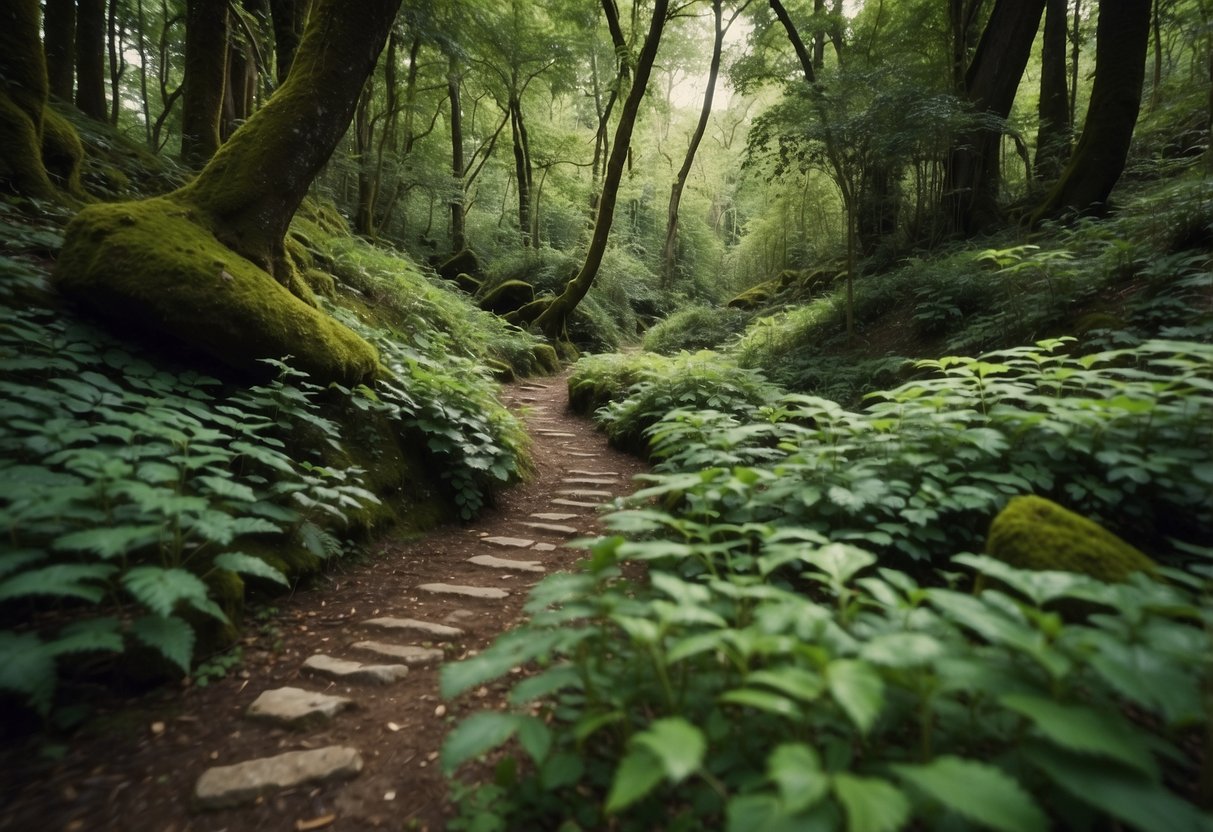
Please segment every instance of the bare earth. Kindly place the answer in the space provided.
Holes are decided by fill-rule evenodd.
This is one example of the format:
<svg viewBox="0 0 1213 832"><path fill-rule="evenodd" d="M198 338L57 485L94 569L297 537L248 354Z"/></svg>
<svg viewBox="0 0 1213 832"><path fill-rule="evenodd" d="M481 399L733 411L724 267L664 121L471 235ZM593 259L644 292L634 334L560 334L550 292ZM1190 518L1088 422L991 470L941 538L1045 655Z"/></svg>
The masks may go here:
<svg viewBox="0 0 1213 832"><path fill-rule="evenodd" d="M507 386L504 400L524 414L533 439L537 478L504 494L496 507L467 527L445 527L417 541L379 540L370 559L329 573L313 587L277 601L275 613L262 622L247 621L243 665L209 686L170 687L134 700L107 704L58 762L46 762L32 742L0 749L0 831L153 830L159 832L269 830L442 830L450 814L438 756L445 733L462 713L502 704L504 690L483 687L457 702L443 702L438 695L438 667L482 649L518 621L529 590L544 576L539 572L492 559L537 564L549 573L573 567L580 554L563 546L568 539L598 533L597 509L567 503L602 503L635 490L630 478L645 469L642 463L610 448L587 420L567 413L564 377ZM200 810L194 792L200 777L210 768L330 746L354 748L364 765L351 779L296 786L273 792L234 808ZM262 693L286 687L353 699L353 707L292 729L245 717L245 712ZM302 662L317 654L368 665L409 664L404 678L384 684L331 680L306 672ZM456 627L464 633L451 639L406 629L390 629L364 623L384 616ZM508 597L488 600L419 590L428 583L507 591ZM373 641L408 656L405 660L353 645ZM400 651L401 647L428 648L442 652ZM514 538L514 546L484 538Z"/></svg>

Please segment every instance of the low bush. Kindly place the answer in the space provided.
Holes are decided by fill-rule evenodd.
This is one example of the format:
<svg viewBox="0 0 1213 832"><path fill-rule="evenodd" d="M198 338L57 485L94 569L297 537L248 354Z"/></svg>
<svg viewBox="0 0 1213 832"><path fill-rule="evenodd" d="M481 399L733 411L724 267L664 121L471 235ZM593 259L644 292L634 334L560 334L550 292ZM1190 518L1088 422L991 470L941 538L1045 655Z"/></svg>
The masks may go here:
<svg viewBox="0 0 1213 832"><path fill-rule="evenodd" d="M671 355L681 351L693 351L720 347L743 331L750 317L744 311L724 307L692 306L678 311L655 325L644 336L643 349L665 355Z"/></svg>

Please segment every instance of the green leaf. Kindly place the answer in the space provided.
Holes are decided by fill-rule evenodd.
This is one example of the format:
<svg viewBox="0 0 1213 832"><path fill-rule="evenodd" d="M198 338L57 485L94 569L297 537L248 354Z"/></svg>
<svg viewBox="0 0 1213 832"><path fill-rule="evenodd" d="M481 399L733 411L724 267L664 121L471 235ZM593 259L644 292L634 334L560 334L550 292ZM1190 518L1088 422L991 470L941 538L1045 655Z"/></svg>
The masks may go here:
<svg viewBox="0 0 1213 832"><path fill-rule="evenodd" d="M751 685L761 685L772 688L782 693L805 702L815 701L825 689L825 683L820 674L807 669L794 666L783 666L766 670L754 671L746 676L746 684Z"/></svg>
<svg viewBox="0 0 1213 832"><path fill-rule="evenodd" d="M875 669L861 661L845 659L832 662L826 669L827 686L831 694L864 735L869 731L880 714L884 704L884 682Z"/></svg>
<svg viewBox="0 0 1213 832"><path fill-rule="evenodd" d="M123 555L157 542L162 532L162 526L158 524L145 524L143 525L122 525L104 528L92 528L69 533L55 539L51 547L58 551L82 551L94 553L104 559L108 559Z"/></svg>
<svg viewBox="0 0 1213 832"><path fill-rule="evenodd" d="M470 689L508 673L513 667L521 665L546 654L563 638L563 634L556 632L529 632L521 629L510 632L499 638L490 648L475 656L460 662L446 665L441 670L441 695L445 698L454 698Z"/></svg>
<svg viewBox="0 0 1213 832"><path fill-rule="evenodd" d="M211 475L205 475L197 478L210 492L222 498L242 502L255 502L257 498L252 489L227 477Z"/></svg>
<svg viewBox="0 0 1213 832"><path fill-rule="evenodd" d="M784 806L789 813L796 813L809 808L820 801L829 792L830 780L822 768L820 757L813 748L802 743L786 743L777 747L767 758L767 775L776 785L780 793Z"/></svg>
<svg viewBox="0 0 1213 832"><path fill-rule="evenodd" d="M1125 764L1152 778L1157 778L1157 767L1146 744L1139 735L1120 718L1111 714L1104 714L1083 706L1061 704L1052 700L1025 694L1011 694L999 698L1002 705L1027 717L1042 734L1056 744L1070 750L1109 758Z"/></svg>
<svg viewBox="0 0 1213 832"><path fill-rule="evenodd" d="M139 566L128 570L122 577L122 583L134 598L153 612L164 617L172 615L179 601L204 602L208 600L207 587L200 579L184 569L167 569L151 566Z"/></svg>
<svg viewBox="0 0 1213 832"><path fill-rule="evenodd" d="M549 753L552 743L551 731L541 718L531 716L518 716L518 737L519 743L536 764L542 764Z"/></svg>
<svg viewBox="0 0 1213 832"><path fill-rule="evenodd" d="M848 544L832 543L813 551L806 553L805 560L816 566L830 577L833 584L840 586L845 585L857 572L876 562L876 556L860 548Z"/></svg>
<svg viewBox="0 0 1213 832"><path fill-rule="evenodd" d="M699 768L706 750L706 741L700 729L681 717L670 717L655 721L644 731L633 736L632 743L649 749L661 764L666 777L673 783L679 783Z"/></svg>
<svg viewBox="0 0 1213 832"><path fill-rule="evenodd" d="M968 819L1001 832L1035 832L1049 827L1049 820L1017 781L995 766L953 756L942 756L924 765L896 765L892 767L899 776L948 808Z"/></svg>
<svg viewBox="0 0 1213 832"><path fill-rule="evenodd" d="M195 637L193 629L181 618L158 615L148 615L135 620L132 624L131 631L135 638L155 649L185 672L189 672Z"/></svg>
<svg viewBox="0 0 1213 832"><path fill-rule="evenodd" d="M785 717L796 719L800 717L800 710L794 702L786 697L763 690L748 688L741 688L724 692L719 698L721 702L748 707Z"/></svg>
<svg viewBox="0 0 1213 832"><path fill-rule="evenodd" d="M923 633L901 632L883 634L864 644L860 651L861 658L874 664L890 667L910 667L931 663L945 653L945 647L937 639Z"/></svg>
<svg viewBox="0 0 1213 832"><path fill-rule="evenodd" d="M833 777L834 792L846 810L848 832L891 832L900 828L909 818L910 804L902 792L890 783L881 779L860 777L840 772Z"/></svg>
<svg viewBox="0 0 1213 832"><path fill-rule="evenodd" d="M541 674L527 678L517 684L510 692L510 703L514 705L522 705L544 697L563 689L580 689L583 685L581 674L573 664L562 664L551 668Z"/></svg>
<svg viewBox="0 0 1213 832"><path fill-rule="evenodd" d="M661 782L664 776L662 764L646 746L638 746L631 749L621 762L615 771L610 791L604 808L607 813L614 813L626 808L649 794L656 785Z"/></svg>
<svg viewBox="0 0 1213 832"><path fill-rule="evenodd" d="M54 656L71 653L96 651L119 652L123 651L123 642L119 627L119 622L115 618L103 617L75 622L65 627L53 641L47 643L47 649Z"/></svg>
<svg viewBox="0 0 1213 832"><path fill-rule="evenodd" d="M260 558L242 553L234 552L228 552L216 556L213 562L214 566L232 572L250 575L267 579L284 586L289 587L289 581L283 573Z"/></svg>
<svg viewBox="0 0 1213 832"><path fill-rule="evenodd" d="M105 595L105 586L97 583L103 582L117 570L114 566L103 564L58 564L20 573L0 583L0 601L31 596L75 597L97 604Z"/></svg>
<svg viewBox="0 0 1213 832"><path fill-rule="evenodd" d="M49 712L55 688L55 664L53 655L33 632L19 634L7 631L0 631L0 689L24 695L31 706L42 715Z"/></svg>
<svg viewBox="0 0 1213 832"><path fill-rule="evenodd" d="M517 732L519 725L518 715L496 712L478 712L459 723L449 734L442 748L442 760L443 770L449 774L453 772L462 764L505 743Z"/></svg>

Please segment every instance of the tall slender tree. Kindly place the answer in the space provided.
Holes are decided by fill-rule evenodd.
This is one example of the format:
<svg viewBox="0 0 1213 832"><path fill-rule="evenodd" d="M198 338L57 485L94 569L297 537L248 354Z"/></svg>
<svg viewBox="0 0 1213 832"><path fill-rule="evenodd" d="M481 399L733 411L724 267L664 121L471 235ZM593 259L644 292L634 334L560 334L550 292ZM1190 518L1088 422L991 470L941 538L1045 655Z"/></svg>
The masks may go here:
<svg viewBox="0 0 1213 832"><path fill-rule="evenodd" d="M106 0L79 0L76 27L76 106L86 115L98 121L106 121L108 117L105 91Z"/></svg>
<svg viewBox="0 0 1213 832"><path fill-rule="evenodd" d="M182 101L182 125L181 158L187 164L198 167L204 164L214 155L220 144L220 125L226 82L228 23L228 0L186 0L185 62Z"/></svg>
<svg viewBox="0 0 1213 832"><path fill-rule="evenodd" d="M73 96L75 69L76 0L48 0L45 4L44 25L44 47L50 94L64 101L71 101Z"/></svg>
<svg viewBox="0 0 1213 832"><path fill-rule="evenodd" d="M1048 180L1056 179L1069 155L1071 130L1069 98L1067 83L1068 11L1067 0L1046 0L1045 23L1042 48L1040 90L1038 109L1039 122L1034 169L1037 177Z"/></svg>

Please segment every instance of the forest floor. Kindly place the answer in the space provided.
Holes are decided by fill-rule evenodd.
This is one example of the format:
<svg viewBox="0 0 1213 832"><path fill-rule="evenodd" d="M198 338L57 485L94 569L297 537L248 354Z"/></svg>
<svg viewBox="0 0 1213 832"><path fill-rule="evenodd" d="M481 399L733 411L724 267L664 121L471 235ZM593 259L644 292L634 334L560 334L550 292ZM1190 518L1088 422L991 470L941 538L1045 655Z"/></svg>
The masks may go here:
<svg viewBox="0 0 1213 832"><path fill-rule="evenodd" d="M53 761L45 759L45 738L0 749L0 830L208 832L252 830L442 830L452 813L438 755L445 735L457 718L477 710L505 707L505 686L485 686L456 701L444 702L439 694L439 667L482 650L521 619L529 590L544 576L517 563L530 563L548 573L572 567L580 555L566 541L599 532L598 505L632 491L631 478L645 469L640 461L610 448L589 421L567 411L566 376L507 385L503 399L526 419L538 475L502 494L496 506L469 525L444 527L418 539L381 538L359 562L341 566L246 622L242 662L210 684L163 688L134 699L105 703ZM202 809L195 789L206 770L297 752L331 747L354 749L363 764L356 776L283 788L222 809ZM330 718L311 716L303 729L248 718L250 705L264 693L285 687L352 700L352 706ZM402 679L386 684L363 684L310 674L302 663L317 653L371 665L411 665ZM478 598L431 593L420 587L436 583L505 591L506 598ZM370 625L367 620L387 617L458 629L458 634ZM468 561L486 555L515 563L490 566ZM405 660L377 655L365 642L405 655ZM331 752L349 764L353 751Z"/></svg>

